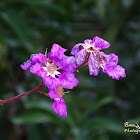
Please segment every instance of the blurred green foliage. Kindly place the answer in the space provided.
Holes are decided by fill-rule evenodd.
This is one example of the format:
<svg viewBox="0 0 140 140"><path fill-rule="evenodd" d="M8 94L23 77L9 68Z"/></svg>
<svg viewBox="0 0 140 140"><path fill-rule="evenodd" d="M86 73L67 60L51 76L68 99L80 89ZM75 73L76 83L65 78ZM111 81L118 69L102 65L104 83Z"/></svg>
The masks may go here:
<svg viewBox="0 0 140 140"><path fill-rule="evenodd" d="M21 70L20 64L29 59L31 53L44 53L46 48L50 50L53 43L57 43L63 47L68 49L67 55L69 55L72 47L76 44L83 41L88 38L92 38L96 35L105 39L111 43L111 47L104 51L108 54L113 52L119 56L119 64L126 68L127 77L116 81L112 79L102 72L96 77L89 76L88 69L84 67L80 68L80 72L75 74L79 81L79 85L64 96L64 98L68 108L68 117L63 119L54 113L51 107L53 101L46 97L37 93L32 94L15 101L3 105L0 109L0 140L66 140L119 140L134 140L139 139L139 134L137 135L133 133L124 133L124 122L128 121L140 123L140 113L139 109L140 97L140 73L140 7L139 9L140 1L138 0L70 0L1 0L0 3L0 89L1 99L6 99L16 95L21 94L39 85L42 79L30 73L31 72ZM47 88L43 90L47 93Z"/></svg>

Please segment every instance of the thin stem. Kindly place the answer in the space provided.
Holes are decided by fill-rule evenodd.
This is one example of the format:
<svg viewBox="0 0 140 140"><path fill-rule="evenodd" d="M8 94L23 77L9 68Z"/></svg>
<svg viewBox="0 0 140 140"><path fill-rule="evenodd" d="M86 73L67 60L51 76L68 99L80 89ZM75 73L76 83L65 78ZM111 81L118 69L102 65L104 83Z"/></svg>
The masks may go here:
<svg viewBox="0 0 140 140"><path fill-rule="evenodd" d="M45 86L42 81L41 84L37 87L27 92L20 95L18 95L14 97L4 100L0 100L0 105L2 105L7 102L9 102L16 99L20 98L27 95L37 91Z"/></svg>
<svg viewBox="0 0 140 140"><path fill-rule="evenodd" d="M43 94L47 96L49 96L49 94L41 91L40 90L36 91L41 94Z"/></svg>

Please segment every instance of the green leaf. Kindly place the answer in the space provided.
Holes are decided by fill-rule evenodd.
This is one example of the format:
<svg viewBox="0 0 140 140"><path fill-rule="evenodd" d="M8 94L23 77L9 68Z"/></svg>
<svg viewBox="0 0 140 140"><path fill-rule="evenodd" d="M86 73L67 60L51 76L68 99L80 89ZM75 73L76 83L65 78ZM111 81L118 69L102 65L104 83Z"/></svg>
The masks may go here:
<svg viewBox="0 0 140 140"><path fill-rule="evenodd" d="M99 14L101 18L104 18L105 14L105 8L106 0L98 0L96 1Z"/></svg>
<svg viewBox="0 0 140 140"><path fill-rule="evenodd" d="M60 122L56 120L59 120L59 117L54 115L49 112L47 112L40 110L29 110L24 113L23 114L12 117L11 116L11 121L16 124L27 124L42 123L47 122L56 123L56 124Z"/></svg>
<svg viewBox="0 0 140 140"><path fill-rule="evenodd" d="M101 100L94 104L88 109L84 112L83 113L80 119L81 122L84 121L88 118L90 114L103 106L108 104L114 101L116 99L112 97L106 97L102 99Z"/></svg>
<svg viewBox="0 0 140 140"><path fill-rule="evenodd" d="M100 130L108 132L108 131L111 132L124 134L124 124L115 119L111 118L101 117L96 117L92 119L88 121L87 120L86 128L88 128L88 129L93 131L94 130Z"/></svg>
<svg viewBox="0 0 140 140"><path fill-rule="evenodd" d="M1 16L2 18L9 26L20 40L25 47L32 52L33 52L34 49L32 48L35 47L35 45L31 39L30 35L29 34L29 29L25 24L25 22L21 19L19 15L12 10L10 10L8 11L2 12Z"/></svg>
<svg viewBox="0 0 140 140"><path fill-rule="evenodd" d="M57 14L61 14L61 15L65 14L65 11L56 4L51 1L47 0L48 1L44 0L39 1L41 0L34 0L36 1L32 0L28 1L30 0L24 0L24 2L30 6L32 6L38 8L39 9L40 8L44 9L43 8L47 9L46 8L57 13Z"/></svg>
<svg viewBox="0 0 140 140"><path fill-rule="evenodd" d="M140 117L136 117L138 118L134 118L127 121L130 123L140 123Z"/></svg>
<svg viewBox="0 0 140 140"><path fill-rule="evenodd" d="M28 133L28 140L43 140L47 138L47 139L50 138L50 134L51 136L50 132L46 132L46 128L43 126L46 124L40 124L42 125L38 124L30 124L32 125L28 125L27 129ZM52 133L53 135L53 132Z"/></svg>

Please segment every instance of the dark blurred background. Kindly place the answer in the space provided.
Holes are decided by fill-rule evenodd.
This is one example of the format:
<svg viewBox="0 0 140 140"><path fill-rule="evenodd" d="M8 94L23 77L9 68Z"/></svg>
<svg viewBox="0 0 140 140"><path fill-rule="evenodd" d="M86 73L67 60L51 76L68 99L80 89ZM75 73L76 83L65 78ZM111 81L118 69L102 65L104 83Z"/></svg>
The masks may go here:
<svg viewBox="0 0 140 140"><path fill-rule="evenodd" d="M56 0L0 0L0 99L6 99L25 92L34 88L40 84L41 78L30 73L29 70L25 71L20 68L20 64L29 59L30 55L34 53L44 53L47 47L49 51L53 43L57 43L63 47L68 49L67 55L70 55L71 48L76 44L82 42L86 39L91 39L96 35L106 40L111 43L111 47L103 51L107 54L114 52L114 53L119 56L119 65L122 65L126 70L127 78L122 78L118 81L114 80L101 71L97 77L89 76L88 68L84 67L80 68L80 72L75 74L79 81L79 85L64 96L64 97L68 110L68 117L63 119L54 113L51 108L52 100L38 93L32 93L32 94L22 98L5 104L0 107L0 140L113 140L134 140L139 139L140 134L128 133L124 133L124 122L127 121L140 124L140 112L139 108L140 104L140 90L139 92L140 77L140 0ZM42 89L46 92L47 92L47 89Z"/></svg>

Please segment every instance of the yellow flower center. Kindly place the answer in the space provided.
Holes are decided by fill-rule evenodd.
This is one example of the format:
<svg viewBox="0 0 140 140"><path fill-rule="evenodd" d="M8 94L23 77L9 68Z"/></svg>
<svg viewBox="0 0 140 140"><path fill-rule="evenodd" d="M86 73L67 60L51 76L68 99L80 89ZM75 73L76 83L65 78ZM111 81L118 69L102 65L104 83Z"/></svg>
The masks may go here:
<svg viewBox="0 0 140 140"><path fill-rule="evenodd" d="M50 77L57 78L54 76L60 74L61 73L57 71L57 65L54 63L50 61L52 60L48 59L45 65L43 62L42 66L45 71L47 71L47 76L52 76Z"/></svg>
<svg viewBox="0 0 140 140"><path fill-rule="evenodd" d="M64 91L62 86L59 86L55 89L55 93L59 94L58 95L62 97L64 95Z"/></svg>
<svg viewBox="0 0 140 140"><path fill-rule="evenodd" d="M53 74L57 69L57 65L54 63L49 63L47 67L47 72L51 74Z"/></svg>

